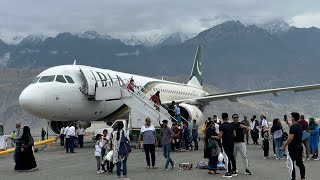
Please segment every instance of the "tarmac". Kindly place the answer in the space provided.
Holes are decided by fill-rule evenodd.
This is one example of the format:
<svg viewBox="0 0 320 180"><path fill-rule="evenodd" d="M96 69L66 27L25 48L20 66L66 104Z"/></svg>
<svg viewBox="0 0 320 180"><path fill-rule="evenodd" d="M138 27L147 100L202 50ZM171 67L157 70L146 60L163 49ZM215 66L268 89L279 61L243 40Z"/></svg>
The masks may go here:
<svg viewBox="0 0 320 180"><path fill-rule="evenodd" d="M35 155L39 170L32 172L18 172L14 171L14 162L11 154L0 156L0 180L24 180L28 179L53 180L85 180L96 179L111 180L116 179L116 174L107 173L99 174L96 173L96 163L94 155L94 144L88 137L83 148L77 148L75 154L65 153L65 149L54 142L52 147L48 147L37 153ZM156 165L159 169L146 169L145 156L144 152L140 149L134 149L128 160L128 177L132 180L171 180L218 179L228 179L221 176L226 172L221 170L219 175L210 175L207 170L199 169L195 168L197 162L202 161L208 162L203 157L203 144L200 142L200 150L196 151L171 153L172 158L176 163L175 169L164 170L164 159L161 148L156 150ZM238 153L237 162L238 176L231 178L241 180L256 180L260 179L269 180L282 180L289 179L289 172L286 164L286 160L274 160L272 149L272 145L270 142L270 159L266 160L263 159L263 151L260 145L247 145L249 164L252 175L245 175L241 157ZM306 179L311 180L319 180L320 171L319 173L320 161L305 161L306 173ZM188 162L193 163L193 170L179 171L178 164ZM297 179L301 178L297 169ZM117 170L115 166L114 172Z"/></svg>

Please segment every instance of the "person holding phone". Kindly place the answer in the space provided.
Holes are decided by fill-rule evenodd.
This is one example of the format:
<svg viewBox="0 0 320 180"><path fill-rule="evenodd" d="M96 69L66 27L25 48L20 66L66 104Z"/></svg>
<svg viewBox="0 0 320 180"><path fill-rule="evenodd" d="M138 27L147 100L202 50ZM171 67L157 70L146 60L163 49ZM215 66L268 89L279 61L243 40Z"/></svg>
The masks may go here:
<svg viewBox="0 0 320 180"><path fill-rule="evenodd" d="M302 132L303 130L301 125L299 125L299 120L300 116L299 113L293 112L291 113L292 119L292 123L290 127L288 140L286 142L280 149L282 151L284 151L287 145L288 147L289 155L292 161L292 163L296 162L296 165L299 167L300 171L301 180L305 180L305 167L302 160L302 153L303 149L302 144ZM293 170L291 175L291 179L294 180L296 179L294 163L293 165Z"/></svg>

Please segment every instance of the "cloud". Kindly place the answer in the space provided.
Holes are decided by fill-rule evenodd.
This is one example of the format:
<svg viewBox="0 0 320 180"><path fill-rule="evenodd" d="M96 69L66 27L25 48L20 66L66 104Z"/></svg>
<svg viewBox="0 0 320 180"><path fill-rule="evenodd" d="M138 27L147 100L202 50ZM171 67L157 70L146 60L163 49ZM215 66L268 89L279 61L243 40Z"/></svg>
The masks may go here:
<svg viewBox="0 0 320 180"><path fill-rule="evenodd" d="M225 1L217 0L203 0L199 1L189 0L122 0L112 1L64 0L47 1L39 0L19 1L21 0L2 0L0 8L0 36L13 36L16 34L24 34L40 33L52 36L61 32L70 32L74 33L89 30L94 30L103 34L109 34L116 37L128 37L132 35L151 35L157 33L170 33L175 32L196 33L227 20L239 20L245 23L261 23L261 21L275 17L280 17L295 24L304 25L314 24L320 27L316 18L306 17L309 24L304 24L296 18L302 15L320 13L319 9L320 1L311 0L306 3L300 0L283 1L273 0L266 1L248 0L229 0Z"/></svg>
<svg viewBox="0 0 320 180"><path fill-rule="evenodd" d="M316 27L320 27L320 12L318 13L308 13L295 16L292 18L290 24L297 27L312 27L312 26Z"/></svg>

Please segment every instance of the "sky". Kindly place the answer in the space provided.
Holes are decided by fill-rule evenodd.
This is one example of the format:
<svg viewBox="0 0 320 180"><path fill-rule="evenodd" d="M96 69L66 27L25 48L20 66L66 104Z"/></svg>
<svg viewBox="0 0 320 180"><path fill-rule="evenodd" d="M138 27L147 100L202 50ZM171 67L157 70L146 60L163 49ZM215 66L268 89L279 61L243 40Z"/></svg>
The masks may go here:
<svg viewBox="0 0 320 180"><path fill-rule="evenodd" d="M53 36L61 32L70 32L74 33L81 32L88 30L93 30L103 34L108 34L118 38L129 37L133 35L139 37L148 36L156 34L166 34L176 32L193 33L198 33L213 26L228 20L239 20L245 24L262 23L273 18L282 18L291 25L299 27L320 27L320 1L306 0L307 1L295 0L187 0L99 0L56 0L52 1L38 0L0 0L0 38L12 38L16 36L25 36L29 34L43 34L47 36Z"/></svg>

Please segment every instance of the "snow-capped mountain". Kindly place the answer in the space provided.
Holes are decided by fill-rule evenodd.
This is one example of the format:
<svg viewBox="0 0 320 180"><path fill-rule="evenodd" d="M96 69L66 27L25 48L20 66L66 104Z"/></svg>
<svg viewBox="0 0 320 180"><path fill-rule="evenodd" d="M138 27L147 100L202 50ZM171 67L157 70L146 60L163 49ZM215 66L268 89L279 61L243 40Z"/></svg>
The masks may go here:
<svg viewBox="0 0 320 180"><path fill-rule="evenodd" d="M128 38L121 39L121 41L127 45L133 46L138 45L145 45L146 42L143 41L142 38L139 38L133 35L132 35Z"/></svg>
<svg viewBox="0 0 320 180"><path fill-rule="evenodd" d="M41 43L48 37L42 34L31 34L24 38L23 39L19 44L34 44Z"/></svg>
<svg viewBox="0 0 320 180"><path fill-rule="evenodd" d="M128 45L134 46L135 45L143 45L147 47L151 47L159 45L173 45L180 44L188 40L192 37L194 36L194 35L182 33L181 32L177 32L172 34L167 34L157 33L153 35L148 36L138 37L133 35L128 38L124 39L121 39L122 42Z"/></svg>
<svg viewBox="0 0 320 180"><path fill-rule="evenodd" d="M182 33L181 32L177 32L175 33L174 33L166 37L160 44L161 46L168 45L177 45L183 43L188 40L192 38L193 36L194 38L194 35Z"/></svg>
<svg viewBox="0 0 320 180"><path fill-rule="evenodd" d="M110 40L111 39L115 39L109 35L105 34L99 34L98 32L94 31L86 31L82 33L76 33L75 35L80 38L87 39L106 39Z"/></svg>
<svg viewBox="0 0 320 180"><path fill-rule="evenodd" d="M272 34L279 33L287 32L290 28L290 26L287 22L282 19L278 18L270 20L265 23L257 25L258 27L262 28L268 32Z"/></svg>
<svg viewBox="0 0 320 180"><path fill-rule="evenodd" d="M26 36L21 35L13 36L2 35L1 37L0 35L1 40L3 40L3 42L9 45L16 45L20 43Z"/></svg>

